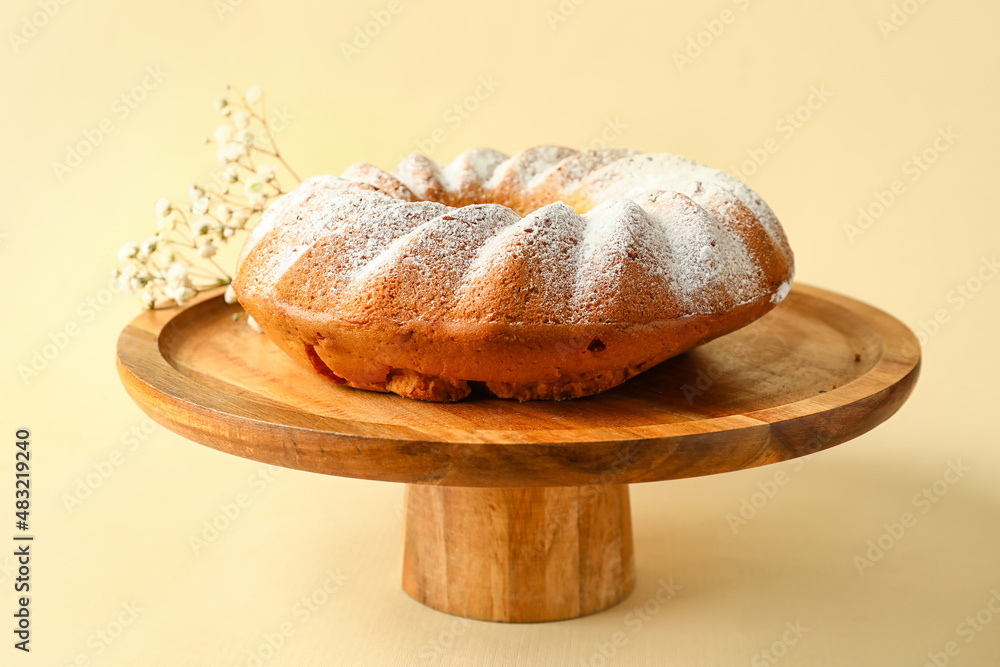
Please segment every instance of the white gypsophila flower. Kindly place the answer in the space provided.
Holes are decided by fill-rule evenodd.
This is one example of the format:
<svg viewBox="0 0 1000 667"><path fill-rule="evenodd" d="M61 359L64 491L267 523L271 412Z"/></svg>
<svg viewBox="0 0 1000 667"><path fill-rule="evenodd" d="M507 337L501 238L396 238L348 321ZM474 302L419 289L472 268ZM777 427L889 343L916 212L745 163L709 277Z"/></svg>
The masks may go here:
<svg viewBox="0 0 1000 667"><path fill-rule="evenodd" d="M237 167L233 165L227 165L223 177L227 183L235 183L239 178L239 171Z"/></svg>
<svg viewBox="0 0 1000 667"><path fill-rule="evenodd" d="M232 123L238 128L244 128L248 127L250 118L249 114L243 110L236 110L232 115Z"/></svg>
<svg viewBox="0 0 1000 667"><path fill-rule="evenodd" d="M203 196L192 203L192 213L196 215L204 215L208 211L210 204L209 197Z"/></svg>
<svg viewBox="0 0 1000 667"><path fill-rule="evenodd" d="M169 286L163 290L168 297L172 299L178 306L182 306L188 301L196 295L195 291L186 285L176 285L174 286Z"/></svg>
<svg viewBox="0 0 1000 667"><path fill-rule="evenodd" d="M248 147L242 143L236 142L231 142L225 146L225 156L228 162L235 162L248 153Z"/></svg>
<svg viewBox="0 0 1000 667"><path fill-rule="evenodd" d="M227 227L222 230L221 234L224 239L227 239L231 237L235 234L235 229Z"/></svg>
<svg viewBox="0 0 1000 667"><path fill-rule="evenodd" d="M139 294L139 298L143 305L147 309L153 309L155 302L155 298L150 290L146 289Z"/></svg>
<svg viewBox="0 0 1000 667"><path fill-rule="evenodd" d="M234 211L230 220L230 224L235 228L242 228L246 223L250 216L250 212L245 208L241 208Z"/></svg>
<svg viewBox="0 0 1000 667"><path fill-rule="evenodd" d="M246 90L244 94L244 98L248 103L253 104L261 100L261 96L262 90L260 85L256 84L251 86Z"/></svg>
<svg viewBox="0 0 1000 667"><path fill-rule="evenodd" d="M143 259L147 258L156 250L159 240L159 236L151 236L142 242L141 247L140 245L138 256Z"/></svg>
<svg viewBox="0 0 1000 667"><path fill-rule="evenodd" d="M274 165L266 163L259 166L257 170L257 176L262 180L269 183L276 178L276 171Z"/></svg>
<svg viewBox="0 0 1000 667"><path fill-rule="evenodd" d="M166 218L172 211L172 206L169 200L165 198L161 198L156 203L155 209L157 218Z"/></svg>
<svg viewBox="0 0 1000 667"><path fill-rule="evenodd" d="M132 284L132 280L136 272L136 267L130 264L125 266L121 271L118 277L118 285L120 290L125 293L133 293Z"/></svg>
<svg viewBox="0 0 1000 667"><path fill-rule="evenodd" d="M243 145L248 148L253 146L255 138L252 132L247 129L242 129L235 135L235 140Z"/></svg>
<svg viewBox="0 0 1000 667"><path fill-rule="evenodd" d="M216 250L215 246L210 243L205 243L200 245L198 249L198 253L201 257L205 258L209 258L216 254Z"/></svg>
<svg viewBox="0 0 1000 667"><path fill-rule="evenodd" d="M193 234L200 236L207 234L210 228L212 222L210 218L204 217L194 222L191 228Z"/></svg>
<svg viewBox="0 0 1000 667"><path fill-rule="evenodd" d="M247 318L247 323L250 328L256 332L263 334L263 330L256 321L253 317L249 316Z"/></svg>
<svg viewBox="0 0 1000 667"><path fill-rule="evenodd" d="M263 181L255 176L247 179L244 183L244 187L245 191L248 195L252 193L260 192L263 185Z"/></svg>
<svg viewBox="0 0 1000 667"><path fill-rule="evenodd" d="M237 298L234 290L232 285L230 284L227 288L224 295L224 299L227 304L232 304L237 302Z"/></svg>
<svg viewBox="0 0 1000 667"><path fill-rule="evenodd" d="M231 141L234 131L233 125L227 124L220 124L215 131L214 136L215 140L219 145L223 145Z"/></svg>
<svg viewBox="0 0 1000 667"><path fill-rule="evenodd" d="M246 196L251 205L252 211L257 212L263 211L267 198L262 192L253 192Z"/></svg>
<svg viewBox="0 0 1000 667"><path fill-rule="evenodd" d="M131 259L136 257L139 251L139 244L130 241L121 247L118 252L118 259L120 263L124 263Z"/></svg>
<svg viewBox="0 0 1000 667"><path fill-rule="evenodd" d="M229 157L229 153L226 146L222 146L217 149L216 156L217 162L222 166L226 166L230 161Z"/></svg>
<svg viewBox="0 0 1000 667"><path fill-rule="evenodd" d="M217 111L221 111L227 108L229 104L227 98L223 95L217 95L213 101L213 106Z"/></svg>
<svg viewBox="0 0 1000 667"><path fill-rule="evenodd" d="M232 211L228 205L221 204L217 206L215 213L217 218L224 223L231 217Z"/></svg>
<svg viewBox="0 0 1000 667"><path fill-rule="evenodd" d="M191 200L193 202L205 196L204 190L198 185L194 184L189 187L188 193Z"/></svg>
<svg viewBox="0 0 1000 667"><path fill-rule="evenodd" d="M168 283L176 285L182 285L187 284L188 278L188 271L182 262L173 262L168 268L165 274Z"/></svg>

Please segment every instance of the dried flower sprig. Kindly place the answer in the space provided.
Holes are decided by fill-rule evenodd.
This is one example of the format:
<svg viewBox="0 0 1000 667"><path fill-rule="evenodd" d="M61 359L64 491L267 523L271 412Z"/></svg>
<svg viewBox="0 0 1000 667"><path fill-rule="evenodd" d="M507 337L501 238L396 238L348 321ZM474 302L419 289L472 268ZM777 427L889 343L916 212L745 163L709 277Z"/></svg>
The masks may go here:
<svg viewBox="0 0 1000 667"><path fill-rule="evenodd" d="M232 283L230 274L213 259L219 247L252 228L268 205L286 192L278 178L281 170L297 182L301 180L279 151L267 118L263 93L259 84L249 87L235 103L228 93L216 97L214 105L225 119L214 132L218 160L222 170L212 176L211 185L194 184L188 189L189 201L182 204L161 198L156 204L157 231L141 243L127 242L118 252L119 267L112 272L122 290L136 295L146 309L180 307L200 292ZM231 286L226 295L227 302L235 300Z"/></svg>

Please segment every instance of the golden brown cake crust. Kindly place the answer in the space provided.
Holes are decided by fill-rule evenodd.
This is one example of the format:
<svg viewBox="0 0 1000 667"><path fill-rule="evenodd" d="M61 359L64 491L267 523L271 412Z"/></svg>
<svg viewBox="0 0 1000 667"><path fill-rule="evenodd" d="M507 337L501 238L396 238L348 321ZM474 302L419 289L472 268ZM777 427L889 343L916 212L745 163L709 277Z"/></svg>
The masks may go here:
<svg viewBox="0 0 1000 667"><path fill-rule="evenodd" d="M476 382L499 397L523 400L576 398L604 391L670 357L750 323L775 306L787 293L793 273L792 255L778 221L758 196L733 178L676 156L649 156L621 150L582 152L541 146L511 158L490 150L470 151L445 168L421 156L410 157L392 175L362 162L338 177L312 179L271 207L244 249L234 285L239 300L276 344L293 358L339 384L432 401L460 401Z"/></svg>

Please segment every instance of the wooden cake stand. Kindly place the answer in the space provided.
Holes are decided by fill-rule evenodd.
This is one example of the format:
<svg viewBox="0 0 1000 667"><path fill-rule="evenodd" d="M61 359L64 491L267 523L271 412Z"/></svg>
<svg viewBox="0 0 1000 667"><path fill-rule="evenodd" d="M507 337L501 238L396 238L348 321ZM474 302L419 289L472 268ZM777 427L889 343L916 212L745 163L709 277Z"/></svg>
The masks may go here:
<svg viewBox="0 0 1000 667"><path fill-rule="evenodd" d="M890 417L909 396L919 372L920 350L914 334L898 320L864 303L818 288L797 284L785 302L754 324L666 362L603 394L573 401L520 403L475 395L459 403L437 404L336 386L295 364L266 338L231 316L241 310L211 293L181 309L145 312L123 329L117 348L118 371L127 391L149 416L173 431L212 448L265 463L318 473L407 483L403 588L416 599L443 612L492 621L529 622L574 618L608 608L628 596L635 584L628 484L714 474L773 463L809 454L857 437Z"/></svg>

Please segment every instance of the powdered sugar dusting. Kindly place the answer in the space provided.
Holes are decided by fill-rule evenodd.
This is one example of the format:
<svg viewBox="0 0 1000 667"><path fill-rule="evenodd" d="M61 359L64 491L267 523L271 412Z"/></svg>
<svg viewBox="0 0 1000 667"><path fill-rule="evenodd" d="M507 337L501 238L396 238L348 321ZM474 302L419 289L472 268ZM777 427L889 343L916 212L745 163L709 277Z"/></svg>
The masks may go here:
<svg viewBox="0 0 1000 667"><path fill-rule="evenodd" d="M449 191L456 192L461 190L471 184L482 184L490 180L496 170L501 164L510 159L506 154L496 150L483 148L468 150L461 154L443 170L444 184Z"/></svg>
<svg viewBox="0 0 1000 667"><path fill-rule="evenodd" d="M525 151L512 158L490 148L466 151L445 168L421 155L408 156L391 175L364 163L351 167L344 177L312 177L268 208L242 253L256 257L240 289L271 291L295 272L296 294L321 295L339 312L360 312L376 293L388 316L483 321L570 323L612 321L628 312L632 321L648 321L691 314L721 312L769 294L770 286L735 225L722 221L737 200L755 214L758 223L792 261L780 223L757 194L733 178L688 159L670 155L645 155L621 149L582 152L547 145ZM407 201L409 193L422 200L479 186L486 198L500 185L515 188L514 196L529 196L535 190L571 201L587 201L596 206L582 216L560 201L542 207L523 218L499 202L454 208L430 201ZM790 279L769 297L779 303L790 290Z"/></svg>

